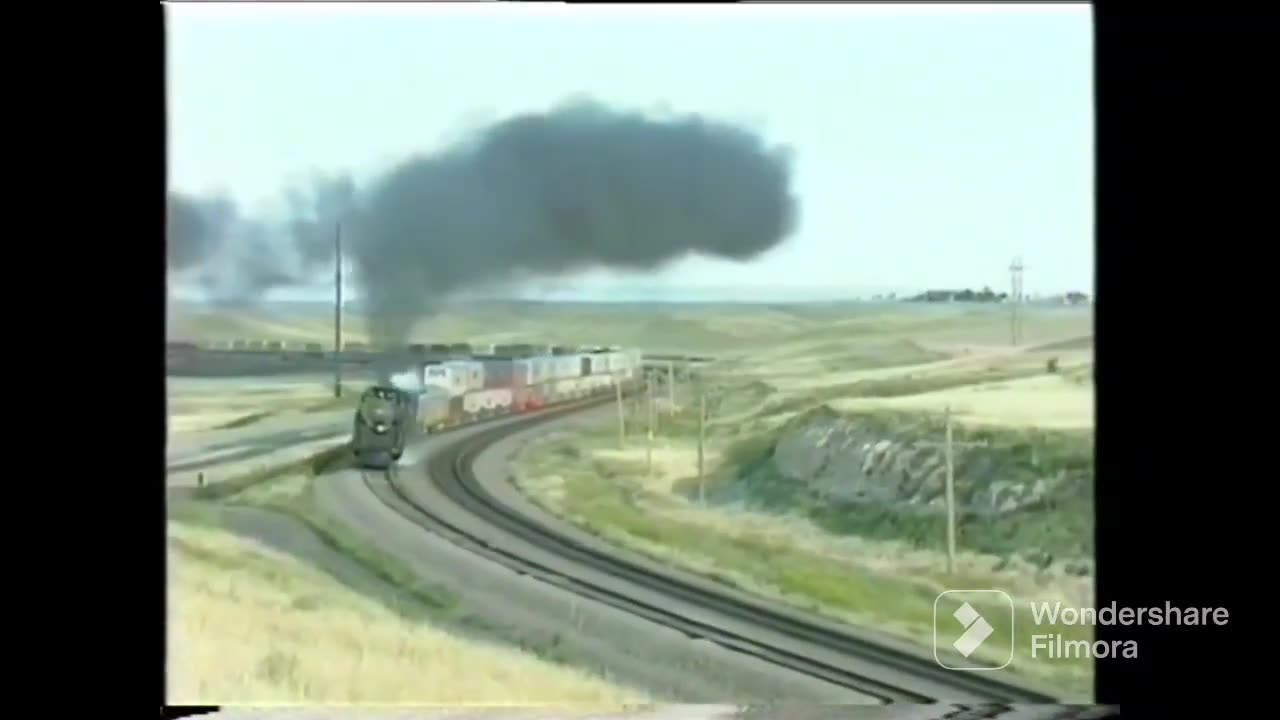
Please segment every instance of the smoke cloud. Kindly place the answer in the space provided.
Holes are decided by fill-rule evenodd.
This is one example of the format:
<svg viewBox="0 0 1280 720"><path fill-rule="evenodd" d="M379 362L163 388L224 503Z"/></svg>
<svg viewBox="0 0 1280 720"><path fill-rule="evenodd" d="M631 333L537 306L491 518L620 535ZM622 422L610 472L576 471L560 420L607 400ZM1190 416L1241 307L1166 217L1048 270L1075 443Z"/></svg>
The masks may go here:
<svg viewBox="0 0 1280 720"><path fill-rule="evenodd" d="M235 205L225 197L203 199L171 191L168 198L168 266L175 270L182 270L193 266L207 259L222 243L235 219Z"/></svg>
<svg viewBox="0 0 1280 720"><path fill-rule="evenodd" d="M342 221L344 252L354 263L376 342L402 345L416 320L430 314L441 299L463 289L533 276L551 277L594 267L649 271L691 254L747 261L777 246L792 232L797 220L788 153L744 129L694 116L658 120L585 102L563 106L549 113L517 116L487 127L462 144L435 155L408 158L363 188L340 176L318 179L308 191L290 195L293 217L281 234L291 240L294 267L288 272L257 259L253 287L300 278L320 264L331 262L334 223ZM170 241L174 246L206 248L188 236ZM180 228L176 211L173 232Z"/></svg>

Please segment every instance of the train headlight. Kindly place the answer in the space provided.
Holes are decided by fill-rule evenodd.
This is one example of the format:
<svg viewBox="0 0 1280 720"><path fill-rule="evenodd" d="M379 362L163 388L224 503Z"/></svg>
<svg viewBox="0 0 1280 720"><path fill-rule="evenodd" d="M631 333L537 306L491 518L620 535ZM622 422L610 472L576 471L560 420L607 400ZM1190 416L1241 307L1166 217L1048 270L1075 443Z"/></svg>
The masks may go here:
<svg viewBox="0 0 1280 720"><path fill-rule="evenodd" d="M374 433L383 433L387 431L387 425L383 423L376 423L373 427Z"/></svg>

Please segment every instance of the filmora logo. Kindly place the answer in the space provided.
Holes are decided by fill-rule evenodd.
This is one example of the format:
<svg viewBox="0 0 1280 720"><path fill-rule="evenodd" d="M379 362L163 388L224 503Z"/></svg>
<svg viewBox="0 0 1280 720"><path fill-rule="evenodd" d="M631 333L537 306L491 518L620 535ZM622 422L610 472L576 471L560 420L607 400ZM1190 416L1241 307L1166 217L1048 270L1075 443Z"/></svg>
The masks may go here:
<svg viewBox="0 0 1280 720"><path fill-rule="evenodd" d="M1014 606L1012 600L1006 593L996 590L949 590L942 593L934 600L934 652L936 661L945 668L959 670L996 670L1008 666L1013 658L1014 638Z"/></svg>

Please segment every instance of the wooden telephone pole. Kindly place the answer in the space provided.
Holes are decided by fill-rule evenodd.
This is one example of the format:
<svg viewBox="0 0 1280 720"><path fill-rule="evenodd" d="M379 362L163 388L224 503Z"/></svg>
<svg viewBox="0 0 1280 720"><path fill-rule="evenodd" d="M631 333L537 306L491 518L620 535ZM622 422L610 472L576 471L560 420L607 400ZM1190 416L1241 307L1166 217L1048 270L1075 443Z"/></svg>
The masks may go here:
<svg viewBox="0 0 1280 720"><path fill-rule="evenodd" d="M647 433L646 456L646 475L651 477L653 466L652 457L654 437L654 381L650 378L646 382L647 405Z"/></svg>
<svg viewBox="0 0 1280 720"><path fill-rule="evenodd" d="M334 397L339 399L342 395L342 361L341 357L342 341L342 279L341 228L339 223L335 229L335 309L334 332Z"/></svg>
<svg viewBox="0 0 1280 720"><path fill-rule="evenodd" d="M1021 258L1017 257L1010 266L1011 280L1011 292L1010 296L1011 308L1011 344L1016 346L1021 342L1022 334L1022 319L1020 315L1020 307L1023 295L1023 282L1022 278L1024 269Z"/></svg>
<svg viewBox="0 0 1280 720"><path fill-rule="evenodd" d="M619 450L624 449L625 445L625 414L622 396L622 387L621 378L615 378L615 393L617 409L618 423L618 434Z"/></svg>
<svg viewBox="0 0 1280 720"><path fill-rule="evenodd" d="M927 442L918 442L917 445L936 447L941 444L945 449L945 463L946 467L945 488L945 497L947 521L946 541L947 549L947 573L951 575L954 571L956 548L956 506L954 486L954 446L969 447L984 447L988 444L984 442L953 442L953 420L951 408L948 404L945 410L945 443Z"/></svg>
<svg viewBox="0 0 1280 720"><path fill-rule="evenodd" d="M675 412L675 385L674 362L669 360L668 365L668 379L669 401L669 412Z"/></svg>
<svg viewBox="0 0 1280 720"><path fill-rule="evenodd" d="M698 444L697 449L697 468L699 487L699 504L705 504L705 488L704 455L706 412L706 401L705 390L699 386Z"/></svg>

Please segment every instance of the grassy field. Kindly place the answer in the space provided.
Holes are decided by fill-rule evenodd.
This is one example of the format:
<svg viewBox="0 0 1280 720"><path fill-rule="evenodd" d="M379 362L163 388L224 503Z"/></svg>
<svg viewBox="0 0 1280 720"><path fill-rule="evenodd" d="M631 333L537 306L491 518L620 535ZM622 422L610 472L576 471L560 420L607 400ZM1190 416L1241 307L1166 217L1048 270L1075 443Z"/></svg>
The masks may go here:
<svg viewBox="0 0 1280 720"><path fill-rule="evenodd" d="M472 617L447 590L424 581L320 512L311 493L311 478L339 469L347 457L342 447L250 472L194 490L191 500L171 504L168 535L170 574L169 696L181 704L266 703L567 704L612 710L645 699L642 694L540 653L544 648L517 649L475 637L492 638L485 619ZM269 423L288 428L291 419L330 410L354 397L354 392L336 403L322 383L273 378L201 380L169 379L170 424L215 438ZM367 580L359 591L317 568L316 563L273 549L225 525L221 511L245 509L269 512L312 540L316 553L353 566Z"/></svg>
<svg viewBox="0 0 1280 720"><path fill-rule="evenodd" d="M1007 345L1009 334L1008 312L997 307L852 303L802 305L697 304L460 302L442 305L438 313L413 325L412 339L424 342L550 342L570 344L621 344L642 347L651 352L696 352L730 356L748 354L783 362L789 357L841 364L884 363L888 347L896 343L905 354L898 362L939 357L932 350L909 347L903 343L921 340L947 353L964 345ZM239 309L217 308L172 302L167 317L168 337L201 341L251 339L332 342L332 308L322 303L296 306L281 304ZM1033 344L1092 333L1089 309L1049 308L1028 311L1023 342ZM346 341L369 341L367 325L358 308L344 311L343 330ZM787 372L803 372L797 365Z"/></svg>
<svg viewBox="0 0 1280 720"><path fill-rule="evenodd" d="M601 679L515 650L462 639L424 622L411 620L300 561L204 523L178 521L169 525L171 630L169 640L169 699L180 704L414 703L419 704L494 703L498 697L513 703L578 703L613 709L644 699Z"/></svg>
<svg viewBox="0 0 1280 720"><path fill-rule="evenodd" d="M1008 316L990 310L910 309L887 314L814 310L791 328L778 328L771 312L717 324L742 329L754 323L761 336L755 343L712 349L718 359L701 378L710 410L705 451L706 482L698 487L694 385L676 382L674 406L661 402L650 471L637 406L627 410L632 433L624 450L617 447L616 427L602 427L533 443L516 461L516 481L536 502L611 541L760 594L931 646L934 598L945 588L1001 588L1019 603L1020 625L1030 625L1029 601L1092 602L1092 345L1087 311L1052 311L1029 316L1024 336L1048 349L1001 346ZM768 465L780 439L822 412L860 432L903 443L939 441L945 436L940 414L949 406L956 423L956 440L988 442L988 448L958 457L957 486L995 495L1010 478L1064 477L1061 488L1039 505L1005 515L961 516L955 574L946 574L944 515L910 512L893 505L840 504L782 477ZM1088 660L1032 660L1020 643L1012 668L1078 699L1089 697L1093 672ZM1090 629L1064 626L1050 629L1069 639L1089 639ZM978 652L1007 653L1009 647L990 642ZM908 466L933 461L923 457L904 460ZM657 394L666 399L670 390L659 383Z"/></svg>
<svg viewBox="0 0 1280 720"><path fill-rule="evenodd" d="M717 358L700 379L712 415L707 426L705 502L697 500L695 386L677 383L674 406L660 416L649 472L637 407L630 410L627 448L616 447L616 427L604 427L533 443L518 459L514 475L533 500L610 540L743 588L921 643L932 643L932 601L945 587L1000 588L1021 602L1030 599L1085 604L1092 602L1092 325L1090 309L1030 309L1025 315L1023 347L1009 347L1008 312L993 307L880 305L744 306L531 305L519 308L491 304L454 309L418 326L415 337L424 341L615 343L657 352L699 352ZM1010 476L1065 476L1067 489L1037 507L980 522L962 513L956 571L947 575L938 515L905 515L889 507L851 508L818 502L769 470L769 461L783 435L824 412L861 433L878 433L897 442L941 440L940 413L949 406L955 418L957 439L988 441L989 449L960 457L956 485L987 493ZM325 312L303 318L258 311L217 316L189 313L174 320L193 339L227 339L275 332L271 337L323 340L329 331ZM1086 661L1031 662L1020 653L1011 667L1082 699L1088 696L1093 671ZM272 482L246 491L241 500L271 505L286 484ZM1088 628L1057 627L1067 639L1088 638ZM280 410L245 405L236 417ZM305 508L304 492L282 504ZM1008 652L996 641L978 652ZM350 323L354 340L361 332L358 318ZM299 407L322 399L299 396Z"/></svg>
<svg viewBox="0 0 1280 720"><path fill-rule="evenodd" d="M936 549L884 537L894 528L881 527L877 533L859 534L844 526L832 532L833 518L807 518L798 513L753 511L697 502L696 445L661 437L653 454L653 473L646 473L646 452L635 438L629 450L616 450L616 433L606 430L554 437L532 444L519 460L515 481L534 501L598 535L676 566L706 574L726 583L852 623L913 641L928 649L933 638L933 602L938 593L949 588L994 588L1007 592L1024 608L1027 600L1091 604L1092 580L1002 555L961 550L954 575L947 576L944 556ZM1078 699L1089 697L1092 671L1087 663L1056 660L1033 666L1020 654L1013 667ZM1068 639L1092 639L1088 628L1064 626L1053 629ZM1008 652L1008 646L989 643L980 650L992 657ZM706 460L712 466L724 459L714 452ZM1030 622L1029 609L1020 612L1020 624Z"/></svg>
<svg viewBox="0 0 1280 720"><path fill-rule="evenodd" d="M169 429L171 433L183 433L235 429L276 422L287 424L290 420L335 410L354 409L361 385L357 379L341 398L333 398L332 380L326 377L192 378L171 378L166 379Z"/></svg>

